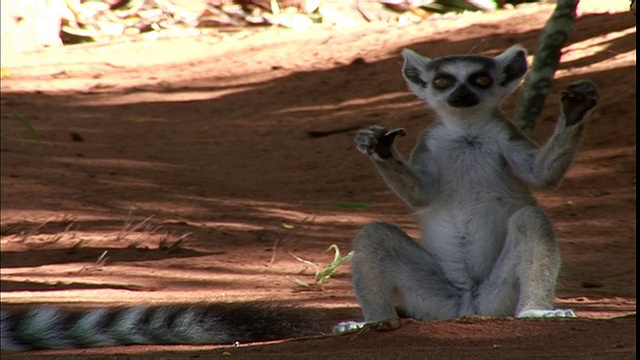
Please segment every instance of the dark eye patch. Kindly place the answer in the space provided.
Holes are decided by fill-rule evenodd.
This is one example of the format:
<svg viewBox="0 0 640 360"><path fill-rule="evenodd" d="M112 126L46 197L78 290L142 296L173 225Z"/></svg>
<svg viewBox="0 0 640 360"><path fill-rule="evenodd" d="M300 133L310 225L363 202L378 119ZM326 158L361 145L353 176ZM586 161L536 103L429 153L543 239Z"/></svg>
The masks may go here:
<svg viewBox="0 0 640 360"><path fill-rule="evenodd" d="M472 86L479 88L485 89L490 88L493 84L493 80L489 74L485 72L480 72L472 75L468 77L468 83Z"/></svg>
<svg viewBox="0 0 640 360"><path fill-rule="evenodd" d="M442 73L438 74L433 78L432 83L434 87L435 88L439 90L444 90L449 88L453 86L456 82L456 81L455 77L445 73Z"/></svg>

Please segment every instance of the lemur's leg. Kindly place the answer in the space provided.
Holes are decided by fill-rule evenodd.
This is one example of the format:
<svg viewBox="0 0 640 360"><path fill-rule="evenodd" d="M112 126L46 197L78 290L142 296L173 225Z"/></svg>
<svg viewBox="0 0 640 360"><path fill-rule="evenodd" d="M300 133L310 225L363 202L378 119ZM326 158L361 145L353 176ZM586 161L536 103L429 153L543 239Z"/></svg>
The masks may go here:
<svg viewBox="0 0 640 360"><path fill-rule="evenodd" d="M553 309L553 298L555 290L556 282L560 267L560 256L552 225L546 215L539 207L527 206L515 212L510 218L508 224L507 237L503 249L488 278L479 287L476 302L479 313L484 314L507 315L514 315L518 317L576 317L572 310Z"/></svg>
<svg viewBox="0 0 640 360"><path fill-rule="evenodd" d="M457 291L445 278L440 266L430 254L397 226L386 223L373 223L364 227L355 239L354 246L354 256L352 262L352 275L355 292L364 314L364 322L374 322L398 317L394 302L396 295L409 316L421 319L446 318L456 317L459 306ZM334 331L343 332L351 330L347 324L341 330L339 324ZM363 324L350 323L356 327Z"/></svg>

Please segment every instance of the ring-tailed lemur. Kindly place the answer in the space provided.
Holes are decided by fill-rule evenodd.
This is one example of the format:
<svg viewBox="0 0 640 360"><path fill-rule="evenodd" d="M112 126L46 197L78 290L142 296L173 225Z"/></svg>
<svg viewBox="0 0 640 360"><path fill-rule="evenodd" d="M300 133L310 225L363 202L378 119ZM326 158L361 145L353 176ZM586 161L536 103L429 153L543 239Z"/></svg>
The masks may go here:
<svg viewBox="0 0 640 360"><path fill-rule="evenodd" d="M54 349L95 347L142 344L229 344L272 340L320 334L318 322L303 309L292 307L279 307L257 302L243 303L185 304L104 308L89 309L82 311L74 311L63 308L46 306L18 311L2 311L0 319L1 351L16 351L36 349Z"/></svg>
<svg viewBox="0 0 640 360"><path fill-rule="evenodd" d="M430 60L406 49L403 73L411 89L437 112L439 120L422 135L408 162L404 161L392 146L395 136L405 133L400 129L390 130L377 126L359 131L357 138L358 149L369 155L387 183L400 198L419 211L424 240L420 246L393 224L377 223L366 226L356 238L353 265L354 287L367 323L397 317L393 302L394 293L400 294L407 315L421 319L451 318L467 314L483 314L529 316L575 316L571 310L553 310L552 298L560 262L551 224L532 196L528 183L545 189L557 185L571 162L579 141L586 117L597 101L597 92L591 83L572 84L562 93L562 114L554 134L544 147L539 148L504 117L498 109L502 99L512 92L527 69L525 51L517 46L494 58L478 56L453 56ZM0 315L1 350L92 347L137 344L215 344L279 339L320 333L318 323L302 309L271 306L260 303L213 303L90 309L83 311L70 311L63 308L37 307L20 311L2 311ZM346 322L336 326L334 331L340 333L361 327L365 323Z"/></svg>
<svg viewBox="0 0 640 360"><path fill-rule="evenodd" d="M572 310L553 309L553 297L560 265L560 257L551 222L533 197L530 187L548 189L558 185L573 160L587 117L598 101L598 93L591 82L571 84L561 95L562 111L554 133L544 146L539 147L502 114L499 107L505 97L512 93L528 68L525 49L515 45L496 57L465 55L429 59L407 49L403 51L405 62L402 72L411 90L435 111L438 120L420 136L409 160L405 161L393 146L395 136L405 134L403 129L389 130L381 126L373 126L359 131L356 137L357 148L369 157L391 190L417 212L422 233L421 242L416 242L395 225L380 222L367 225L355 239L352 272L354 288L364 315L364 322L346 322L335 326L334 332L341 333L362 327L366 323L399 317L393 302L397 295L406 315L420 319L446 319L471 314L526 317L575 317Z"/></svg>

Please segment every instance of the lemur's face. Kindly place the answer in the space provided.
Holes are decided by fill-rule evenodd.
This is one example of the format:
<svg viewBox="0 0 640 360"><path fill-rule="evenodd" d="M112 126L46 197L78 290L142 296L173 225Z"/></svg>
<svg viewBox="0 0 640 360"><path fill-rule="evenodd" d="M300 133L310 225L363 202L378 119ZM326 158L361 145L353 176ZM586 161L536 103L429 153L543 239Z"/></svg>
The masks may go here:
<svg viewBox="0 0 640 360"><path fill-rule="evenodd" d="M428 103L435 111L441 113L455 111L482 111L498 106L501 101L515 89L519 80L523 77L527 70L526 54L524 49L516 46L509 49L495 58L491 57L471 55L449 56L433 59L426 58L410 50L402 51L405 58L405 64L403 68L403 74L413 92Z"/></svg>
<svg viewBox="0 0 640 360"><path fill-rule="evenodd" d="M468 57L450 57L438 59L430 62L425 66L425 72L427 79L425 86L427 98L430 103L440 104L458 108L471 107L478 105L485 97L492 98L496 97L492 88L496 86L495 75L495 62L490 58L466 56Z"/></svg>

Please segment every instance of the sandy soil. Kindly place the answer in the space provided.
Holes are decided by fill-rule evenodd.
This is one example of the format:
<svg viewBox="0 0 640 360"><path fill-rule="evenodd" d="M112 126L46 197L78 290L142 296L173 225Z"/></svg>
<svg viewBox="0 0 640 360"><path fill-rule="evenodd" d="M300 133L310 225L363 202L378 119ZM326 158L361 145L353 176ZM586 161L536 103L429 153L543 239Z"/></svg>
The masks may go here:
<svg viewBox="0 0 640 360"><path fill-rule="evenodd" d="M552 7L534 5L507 11L432 20L404 27L374 24L359 28L318 30L307 34L284 30L271 30L229 38L211 37L132 41L103 45L82 45L29 53L2 54L1 147L1 284L3 308L38 303L54 303L73 306L207 300L266 299L302 305L329 324L361 316L350 286L349 267L344 265L322 288L297 286L295 280L313 283L313 271L291 254L324 266L333 256L322 252L334 243L346 254L352 237L363 224L375 220L392 221L417 236L418 230L411 212L384 186L367 159L355 150L352 139L356 128L376 123L406 129L409 135L398 142L401 149L408 152L420 129L430 122L433 115L408 91L400 74L399 50L406 46L431 57L457 53L495 54L518 42L533 52ZM635 214L636 166L636 37L635 20L622 1L610 6L584 1L534 138L543 142L557 120L559 91L573 80L590 78L600 87L601 103L590 122L578 158L558 191L536 194L556 224L564 261L556 302L561 306L574 308L581 318L566 320L523 320L474 318L424 323L410 321L390 330L237 347L145 346L10 354L17 358L99 358L109 355L124 358L252 358L636 358ZM39 137L35 139L15 118L29 119ZM507 113L513 112L513 97L504 105ZM357 202L368 206L348 207Z"/></svg>

